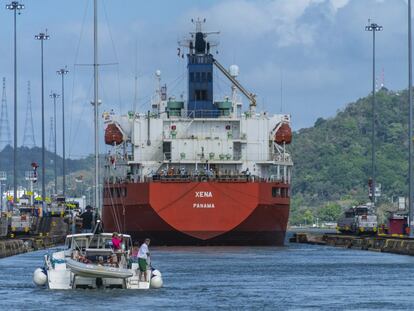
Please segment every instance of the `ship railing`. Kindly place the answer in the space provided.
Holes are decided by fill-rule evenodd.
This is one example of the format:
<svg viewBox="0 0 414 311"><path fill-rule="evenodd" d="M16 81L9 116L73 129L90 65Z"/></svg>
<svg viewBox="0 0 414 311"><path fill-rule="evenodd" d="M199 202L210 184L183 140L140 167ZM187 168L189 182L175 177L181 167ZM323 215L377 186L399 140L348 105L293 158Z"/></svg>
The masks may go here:
<svg viewBox="0 0 414 311"><path fill-rule="evenodd" d="M273 161L281 163L289 163L293 160L289 154L262 153L240 153L242 152L224 153L207 152L204 154L196 153L190 154L182 152L178 155L174 155L170 152L163 152L163 160L166 161L178 162L183 161L222 161L226 162L229 161L240 161L244 160L253 159L264 161Z"/></svg>
<svg viewBox="0 0 414 311"><path fill-rule="evenodd" d="M232 112L229 110L206 110L200 109L188 110L182 109L179 111L167 111L167 116L169 119L180 118L208 118L206 119L213 118L224 118L229 119L229 118L233 119L234 118Z"/></svg>
<svg viewBox="0 0 414 311"><path fill-rule="evenodd" d="M292 160L290 154L286 153L282 154L284 153L279 154L271 153L270 156L270 158L277 162L291 162Z"/></svg>
<svg viewBox="0 0 414 311"><path fill-rule="evenodd" d="M205 175L201 174L197 175L177 174L168 175L154 174L146 176L142 179L138 178L123 178L115 177L107 178L105 181L106 184L119 184L130 183L153 182L180 182L184 183L189 182L206 182L210 181L221 182L261 182L278 183L282 183L284 184L288 182L282 177L277 179L274 175L265 178L254 175L238 174L240 175L228 175L224 174L218 175Z"/></svg>
<svg viewBox="0 0 414 311"><path fill-rule="evenodd" d="M205 182L209 181L224 182L277 182L284 183L283 179L277 179L273 177L265 178L259 177L255 175L240 174L236 175L227 175L223 174L217 175L185 175L187 174L160 175L156 174L151 176L146 177L146 182Z"/></svg>

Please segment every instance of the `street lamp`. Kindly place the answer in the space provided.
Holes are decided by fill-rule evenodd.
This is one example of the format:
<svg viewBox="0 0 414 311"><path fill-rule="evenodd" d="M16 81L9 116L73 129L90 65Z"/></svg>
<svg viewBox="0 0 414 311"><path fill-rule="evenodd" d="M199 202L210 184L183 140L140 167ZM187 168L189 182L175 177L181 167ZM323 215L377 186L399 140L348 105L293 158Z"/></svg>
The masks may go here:
<svg viewBox="0 0 414 311"><path fill-rule="evenodd" d="M412 156L413 148L413 109L412 86L412 40L411 17L411 0L409 0L408 3L408 59L409 67L408 72L409 84L408 88L409 108L409 200L408 198L409 206L409 234L410 238L414 237L414 224L413 220L414 212L414 202L413 195L414 197L413 162Z"/></svg>
<svg viewBox="0 0 414 311"><path fill-rule="evenodd" d="M3 181L6 181L7 179L7 175L5 171L0 171L0 212L3 212L3 192L2 185Z"/></svg>
<svg viewBox="0 0 414 311"><path fill-rule="evenodd" d="M6 9L13 10L14 14L14 139L13 162L13 187L14 195L13 200L15 204L17 201L17 143L17 45L16 18L17 14L21 15L21 10L24 9L24 5L19 3L18 1L12 1L11 3L6 5Z"/></svg>
<svg viewBox="0 0 414 311"><path fill-rule="evenodd" d="M43 46L44 40L49 40L50 38L48 34L47 36L47 29L44 33L42 32L37 35L35 35L35 39L40 40L41 44L41 100L42 132L42 160L41 164L42 168L42 198L43 206L46 198L45 179L46 178L45 171L45 134L44 111L44 77L43 50Z"/></svg>
<svg viewBox="0 0 414 311"><path fill-rule="evenodd" d="M55 194L57 194L57 146L56 133L57 135L56 128L56 100L60 95L56 93L52 92L51 91L50 98L54 99L53 100L54 106L54 168L55 186Z"/></svg>
<svg viewBox="0 0 414 311"><path fill-rule="evenodd" d="M373 68L372 91L372 136L371 140L372 154L372 177L371 192L372 196L371 201L375 204L376 199L375 196L376 183L375 176L375 120L376 122L375 113L376 109L375 86L375 33L378 31L382 31L383 27L375 23L371 23L365 27L365 30L372 32L373 36ZM370 23L370 20L367 21Z"/></svg>
<svg viewBox="0 0 414 311"><path fill-rule="evenodd" d="M62 126L63 146L62 154L63 164L62 168L63 180L63 196L65 196L66 190L66 173L65 152L65 118L64 97L64 79L65 75L69 72L66 68L66 65L65 68L63 68L57 71L57 74L61 76L61 90L62 98L61 96L62 104Z"/></svg>

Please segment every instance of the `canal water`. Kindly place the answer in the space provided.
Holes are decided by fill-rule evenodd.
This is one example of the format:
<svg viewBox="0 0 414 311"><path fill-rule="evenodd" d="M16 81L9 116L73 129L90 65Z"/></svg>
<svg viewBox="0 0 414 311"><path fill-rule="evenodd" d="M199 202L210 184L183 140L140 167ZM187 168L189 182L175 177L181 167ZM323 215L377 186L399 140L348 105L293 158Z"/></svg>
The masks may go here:
<svg viewBox="0 0 414 311"><path fill-rule="evenodd" d="M45 251L34 252L0 260L0 310L7 310L159 310L335 310L414 310L414 257L329 247L294 244L289 244L285 247L178 247L152 248L153 263L163 274L165 285L163 289L146 291L100 290L52 291L35 287L32 282L32 271L42 264L42 257Z"/></svg>

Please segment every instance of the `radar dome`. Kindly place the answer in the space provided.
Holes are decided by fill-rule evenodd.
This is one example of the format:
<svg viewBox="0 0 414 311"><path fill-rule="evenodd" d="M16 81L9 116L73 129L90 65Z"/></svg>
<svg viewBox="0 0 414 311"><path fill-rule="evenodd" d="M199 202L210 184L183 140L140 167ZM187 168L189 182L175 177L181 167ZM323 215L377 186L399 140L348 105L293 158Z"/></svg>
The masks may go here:
<svg viewBox="0 0 414 311"><path fill-rule="evenodd" d="M236 65L231 65L229 69L230 75L233 77L237 77L239 74L239 67Z"/></svg>
<svg viewBox="0 0 414 311"><path fill-rule="evenodd" d="M161 70L156 70L155 73L156 76L159 77L161 76Z"/></svg>

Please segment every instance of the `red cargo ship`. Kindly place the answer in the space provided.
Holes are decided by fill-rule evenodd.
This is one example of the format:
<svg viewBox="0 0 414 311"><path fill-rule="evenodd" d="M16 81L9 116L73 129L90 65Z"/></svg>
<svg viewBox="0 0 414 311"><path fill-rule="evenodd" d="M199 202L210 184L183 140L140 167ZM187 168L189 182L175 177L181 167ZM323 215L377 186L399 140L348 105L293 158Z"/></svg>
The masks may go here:
<svg viewBox="0 0 414 311"><path fill-rule="evenodd" d="M228 72L212 55L213 44L206 40L209 34L201 30L202 21L198 20L190 39L184 40L180 45L188 47L188 100L183 102L167 96L167 88L159 83L152 104L152 110L145 114L132 112L125 116L117 116L111 113L104 114L106 124L105 143L112 146L108 157L104 190L103 222L106 230L126 232L139 241L149 236L156 245L283 245L289 214L290 194L290 185L292 162L285 146L291 142L290 119L288 115L273 115L255 112L256 101L254 95L246 90L237 80L238 67L233 64ZM213 101L213 66L232 82L231 96L222 101ZM250 102L249 109L243 113L238 91L245 95ZM160 82L160 71L155 74Z"/></svg>

